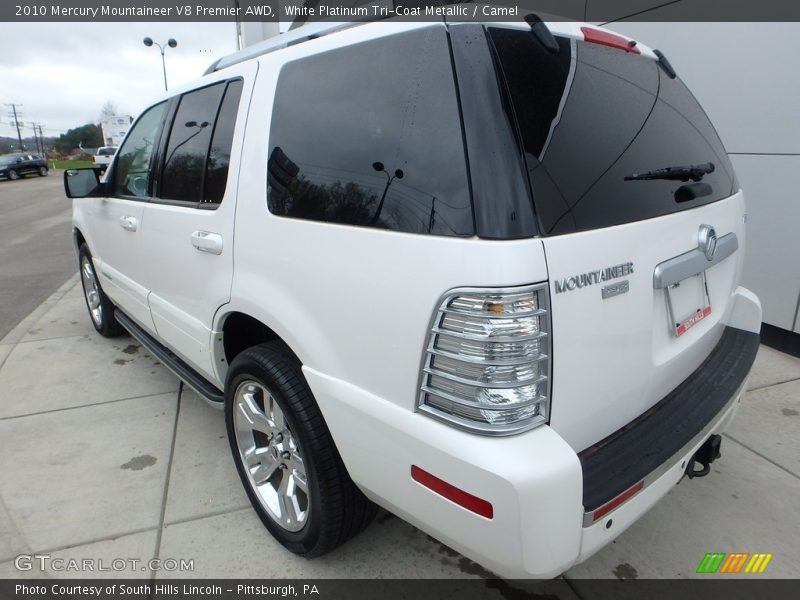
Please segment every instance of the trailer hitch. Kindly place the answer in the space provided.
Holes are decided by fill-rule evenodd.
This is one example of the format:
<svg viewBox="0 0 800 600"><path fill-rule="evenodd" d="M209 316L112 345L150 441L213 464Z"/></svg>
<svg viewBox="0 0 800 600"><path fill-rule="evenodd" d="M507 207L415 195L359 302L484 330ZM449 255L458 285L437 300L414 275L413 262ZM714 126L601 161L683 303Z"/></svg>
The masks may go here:
<svg viewBox="0 0 800 600"><path fill-rule="evenodd" d="M705 477L710 471L710 466L716 459L721 457L720 449L721 443L721 435L715 434L708 438L705 442L692 457L689 461L686 468L686 475L691 479L698 477ZM695 468L699 462L700 468Z"/></svg>

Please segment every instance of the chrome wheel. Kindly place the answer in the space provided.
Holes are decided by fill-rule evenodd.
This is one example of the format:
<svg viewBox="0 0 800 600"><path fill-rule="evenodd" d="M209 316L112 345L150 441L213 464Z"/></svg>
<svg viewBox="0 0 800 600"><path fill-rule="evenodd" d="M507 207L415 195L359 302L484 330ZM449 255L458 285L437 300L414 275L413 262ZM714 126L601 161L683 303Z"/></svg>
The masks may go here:
<svg viewBox="0 0 800 600"><path fill-rule="evenodd" d="M294 532L300 531L308 520L310 505L307 474L300 447L285 418L281 408L270 391L262 384L253 380L244 380L236 389L233 400L233 423L237 447L250 485L260 502L273 521L287 531Z"/></svg>
<svg viewBox="0 0 800 600"><path fill-rule="evenodd" d="M102 327L103 313L100 291L91 260L86 256L81 256L81 275L85 297L90 313L92 319L97 327Z"/></svg>

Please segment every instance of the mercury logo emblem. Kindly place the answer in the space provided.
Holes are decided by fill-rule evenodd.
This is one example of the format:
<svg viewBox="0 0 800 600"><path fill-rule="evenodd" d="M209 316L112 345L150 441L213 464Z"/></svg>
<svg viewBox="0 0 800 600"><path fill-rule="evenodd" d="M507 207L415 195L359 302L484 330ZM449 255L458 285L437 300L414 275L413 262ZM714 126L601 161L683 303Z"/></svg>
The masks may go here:
<svg viewBox="0 0 800 600"><path fill-rule="evenodd" d="M714 227L710 225L702 224L699 229L698 244L699 248L704 254L708 261L712 260L716 249L717 241L716 233Z"/></svg>

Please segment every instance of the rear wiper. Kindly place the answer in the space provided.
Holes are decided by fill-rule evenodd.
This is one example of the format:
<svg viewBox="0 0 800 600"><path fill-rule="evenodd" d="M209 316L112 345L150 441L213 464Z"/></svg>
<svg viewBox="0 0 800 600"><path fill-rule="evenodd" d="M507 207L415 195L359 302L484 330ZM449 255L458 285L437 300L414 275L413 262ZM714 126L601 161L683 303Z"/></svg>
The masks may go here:
<svg viewBox="0 0 800 600"><path fill-rule="evenodd" d="M645 180L668 180L687 181L691 180L697 182L701 181L705 175L715 171L715 165L711 162L707 163L685 166L669 167L631 175L624 178L625 181Z"/></svg>

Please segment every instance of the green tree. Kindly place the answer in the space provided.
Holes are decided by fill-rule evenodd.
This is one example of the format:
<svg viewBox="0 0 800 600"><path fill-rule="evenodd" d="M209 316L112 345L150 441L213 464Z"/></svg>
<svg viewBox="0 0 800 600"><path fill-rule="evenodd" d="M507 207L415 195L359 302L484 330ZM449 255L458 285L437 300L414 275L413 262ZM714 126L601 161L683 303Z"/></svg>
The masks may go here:
<svg viewBox="0 0 800 600"><path fill-rule="evenodd" d="M58 138L55 143L55 147L58 152L64 154L68 154L77 147L90 148L96 148L103 145L102 129L98 126L90 123L69 130Z"/></svg>

